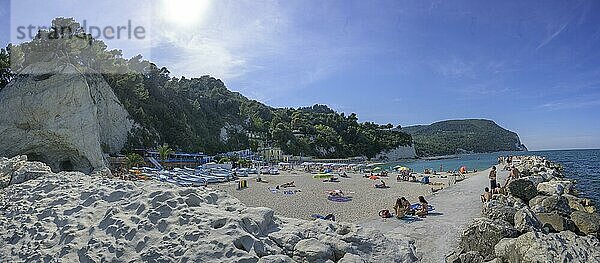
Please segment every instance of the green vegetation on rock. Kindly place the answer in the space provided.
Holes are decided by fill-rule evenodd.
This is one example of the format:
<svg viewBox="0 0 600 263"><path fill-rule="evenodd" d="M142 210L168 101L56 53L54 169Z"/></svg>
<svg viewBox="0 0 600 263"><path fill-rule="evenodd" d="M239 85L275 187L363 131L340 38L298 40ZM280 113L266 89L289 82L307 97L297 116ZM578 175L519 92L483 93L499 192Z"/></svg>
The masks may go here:
<svg viewBox="0 0 600 263"><path fill-rule="evenodd" d="M401 130L410 134L413 136L416 151L418 156L431 156L448 155L464 153L475 153L505 151L515 151L526 150L526 147L521 143L517 134L501 127L491 120L475 119L469 119L465 120L452 120L437 122L430 125L422 125L403 127Z"/></svg>
<svg viewBox="0 0 600 263"><path fill-rule="evenodd" d="M228 90L221 80L208 76L197 78L173 78L166 67L159 67L138 55L130 59L123 59L121 50L108 50L106 44L93 38L83 30L79 23L70 18L58 18L53 21L50 31L40 31L32 41L9 47L8 51L0 52L0 90L13 77L12 73L39 62L56 61L100 73L111 87L136 124L130 133L124 152L136 148L146 148L166 144L177 150L192 152L202 151L210 154L247 148L255 149L261 146L279 146L288 154L333 158L364 155L371 158L381 151L412 144L412 139L409 134L391 129L391 125L380 125L368 122L359 124L356 114L345 115L337 113L323 105L297 109L273 108ZM12 68L9 59L13 59Z"/></svg>

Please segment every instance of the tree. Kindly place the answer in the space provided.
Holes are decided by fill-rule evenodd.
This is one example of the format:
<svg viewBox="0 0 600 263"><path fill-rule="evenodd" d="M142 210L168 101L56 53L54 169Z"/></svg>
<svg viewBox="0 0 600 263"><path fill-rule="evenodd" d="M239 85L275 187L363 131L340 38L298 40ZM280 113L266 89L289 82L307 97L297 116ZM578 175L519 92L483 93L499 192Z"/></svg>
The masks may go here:
<svg viewBox="0 0 600 263"><path fill-rule="evenodd" d="M170 148L168 144L167 145L166 143L161 146L159 146L157 150L158 150L160 160L164 163L165 160L168 159L169 155L171 155L174 151Z"/></svg>
<svg viewBox="0 0 600 263"><path fill-rule="evenodd" d="M10 81L13 77L14 75L13 70L12 72L11 67L10 62L11 64L10 56L10 49L11 45L10 45L5 49L0 49L0 90L2 90Z"/></svg>
<svg viewBox="0 0 600 263"><path fill-rule="evenodd" d="M145 163L144 158L140 155L136 153L131 153L126 155L126 163L128 168L135 167L146 164Z"/></svg>

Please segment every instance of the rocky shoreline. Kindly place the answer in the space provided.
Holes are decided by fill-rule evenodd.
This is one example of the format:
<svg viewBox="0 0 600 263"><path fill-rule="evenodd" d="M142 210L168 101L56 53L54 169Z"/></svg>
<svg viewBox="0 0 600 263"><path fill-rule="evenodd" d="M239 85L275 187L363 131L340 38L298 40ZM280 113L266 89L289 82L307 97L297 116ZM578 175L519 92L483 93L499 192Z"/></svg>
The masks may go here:
<svg viewBox="0 0 600 263"><path fill-rule="evenodd" d="M446 261L454 263L501 262L600 262L600 216L591 200L578 197L572 181L562 177L562 166L538 156L514 157L518 164L514 164L521 172L522 177L512 181L507 185L505 194L494 194L489 202L484 203L482 207L482 217L474 219L469 227L462 234L458 249L446 257Z"/></svg>
<svg viewBox="0 0 600 263"><path fill-rule="evenodd" d="M310 221L275 216L272 209L263 207L249 208L225 192L206 188L184 188L154 181L125 181L98 175L88 175L77 172L53 173L47 165L39 162L29 162L25 156L19 156L9 159L0 157L0 262L51 262L59 259L66 262L130 262L140 260L146 262L368 262L413 262L417 260L414 254L414 246L406 240L384 236L381 232L365 229L357 225L320 220Z"/></svg>

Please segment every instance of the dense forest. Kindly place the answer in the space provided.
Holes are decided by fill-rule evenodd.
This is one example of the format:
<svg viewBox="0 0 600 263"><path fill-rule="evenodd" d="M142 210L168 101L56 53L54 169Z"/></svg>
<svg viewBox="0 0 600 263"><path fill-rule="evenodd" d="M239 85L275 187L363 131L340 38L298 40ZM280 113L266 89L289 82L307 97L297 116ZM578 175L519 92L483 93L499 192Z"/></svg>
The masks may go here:
<svg viewBox="0 0 600 263"><path fill-rule="evenodd" d="M108 50L106 44L86 33L78 23L70 18L56 18L48 31L40 31L32 41L16 45L10 45L0 53L0 90L7 84L16 72L32 64L51 60L64 62L101 73L137 124L130 134L125 151L140 147L153 147L166 143L181 151L215 153L262 146L279 146L288 154L333 158L360 156L372 157L381 151L412 143L412 136L401 131L393 130L392 124L382 125L368 122L359 123L356 114L345 115L338 113L323 105L295 109L289 108L273 108L229 90L221 80L208 76L196 78L172 78L168 69L143 59L141 55L128 59L123 58L121 50Z"/></svg>
<svg viewBox="0 0 600 263"><path fill-rule="evenodd" d="M437 122L430 125L422 125L405 127L401 130L408 133L413 136L416 151L418 156L431 156L448 155L464 153L477 153L503 151L515 151L526 150L525 146L521 144L520 140L517 134L501 127L491 120L475 119L467 120L453 120Z"/></svg>

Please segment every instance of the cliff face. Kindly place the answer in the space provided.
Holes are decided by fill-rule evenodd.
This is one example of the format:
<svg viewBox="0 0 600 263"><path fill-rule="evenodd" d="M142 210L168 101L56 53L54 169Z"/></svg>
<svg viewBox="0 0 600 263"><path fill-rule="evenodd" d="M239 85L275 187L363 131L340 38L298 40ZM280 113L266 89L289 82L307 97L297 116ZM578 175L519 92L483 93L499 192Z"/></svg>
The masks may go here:
<svg viewBox="0 0 600 263"><path fill-rule="evenodd" d="M395 161L401 159L411 159L416 157L416 151L413 145L408 145L410 146L400 146L394 149L382 152L375 157L375 159L386 161Z"/></svg>
<svg viewBox="0 0 600 263"><path fill-rule="evenodd" d="M125 143L132 124L126 111L102 76L93 72L86 72L68 64L46 63L37 63L26 68L0 92L0 152L0 156L28 155L29 159L46 162L53 170L75 170L87 172L106 167L106 163L103 154L119 152Z"/></svg>

